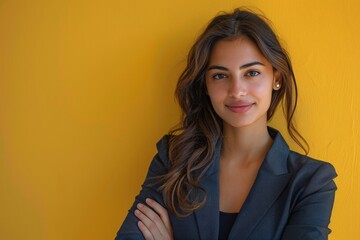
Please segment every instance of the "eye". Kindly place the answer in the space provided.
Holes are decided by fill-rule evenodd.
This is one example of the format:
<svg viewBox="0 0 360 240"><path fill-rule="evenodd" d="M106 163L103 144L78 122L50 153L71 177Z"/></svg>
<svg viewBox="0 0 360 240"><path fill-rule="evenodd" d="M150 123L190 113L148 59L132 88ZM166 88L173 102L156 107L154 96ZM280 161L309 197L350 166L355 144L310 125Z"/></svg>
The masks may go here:
<svg viewBox="0 0 360 240"><path fill-rule="evenodd" d="M215 74L215 76L214 74L212 78L216 80L223 79L223 78L227 78L227 75L223 74Z"/></svg>
<svg viewBox="0 0 360 240"><path fill-rule="evenodd" d="M245 75L245 76L250 77L255 77L261 74L260 73L259 71L255 71L254 70L247 72Z"/></svg>

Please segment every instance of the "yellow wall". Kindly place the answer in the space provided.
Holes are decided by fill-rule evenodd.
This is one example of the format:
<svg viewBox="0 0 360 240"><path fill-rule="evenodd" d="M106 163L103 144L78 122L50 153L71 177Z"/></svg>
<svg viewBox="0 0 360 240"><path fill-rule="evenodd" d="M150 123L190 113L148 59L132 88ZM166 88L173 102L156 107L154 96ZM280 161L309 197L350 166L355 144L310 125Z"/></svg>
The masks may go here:
<svg viewBox="0 0 360 240"><path fill-rule="evenodd" d="M339 175L336 181L338 188L331 226L333 230L330 239L343 240L360 239L360 96L360 57L360 4L358 0L336 1L297 1L275 0L271 1L189 0L94 1L0 0L0 239L113 239L139 188L155 150L155 143L178 119L178 110L172 96L177 77L183 66L188 48L207 21L219 11L245 5L260 8L272 21L279 35L285 42L292 57L299 84L300 98L297 118L298 126L312 147L311 156L334 163ZM281 119L277 116L271 125L284 130Z"/></svg>

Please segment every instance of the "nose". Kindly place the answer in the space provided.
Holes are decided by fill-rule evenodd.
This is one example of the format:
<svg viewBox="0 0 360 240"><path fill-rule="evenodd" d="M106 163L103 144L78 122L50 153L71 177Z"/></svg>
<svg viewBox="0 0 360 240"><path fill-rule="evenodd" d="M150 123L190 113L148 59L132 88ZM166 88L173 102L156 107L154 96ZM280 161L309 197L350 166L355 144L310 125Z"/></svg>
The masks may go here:
<svg viewBox="0 0 360 240"><path fill-rule="evenodd" d="M247 88L246 84L243 79L242 79L239 77L233 77L231 80L229 88L229 96L236 98L239 98L246 95L247 93Z"/></svg>

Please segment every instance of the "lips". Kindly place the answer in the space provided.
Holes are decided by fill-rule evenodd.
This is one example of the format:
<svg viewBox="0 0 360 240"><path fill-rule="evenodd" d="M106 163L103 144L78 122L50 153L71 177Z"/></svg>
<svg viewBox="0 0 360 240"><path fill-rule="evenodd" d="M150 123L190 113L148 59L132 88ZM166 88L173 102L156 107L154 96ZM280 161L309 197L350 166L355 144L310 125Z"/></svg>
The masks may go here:
<svg viewBox="0 0 360 240"><path fill-rule="evenodd" d="M244 113L250 110L254 104L255 103L238 103L240 104L236 104L226 105L226 107L231 111L237 113Z"/></svg>

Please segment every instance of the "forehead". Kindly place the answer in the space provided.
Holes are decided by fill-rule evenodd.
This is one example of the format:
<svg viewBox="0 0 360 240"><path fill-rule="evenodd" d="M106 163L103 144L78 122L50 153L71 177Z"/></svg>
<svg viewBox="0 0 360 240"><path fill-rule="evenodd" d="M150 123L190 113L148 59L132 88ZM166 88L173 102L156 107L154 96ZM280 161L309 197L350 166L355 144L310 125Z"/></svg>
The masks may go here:
<svg viewBox="0 0 360 240"><path fill-rule="evenodd" d="M258 61L263 63L266 65L270 65L266 59L255 44L250 40L246 38L240 38L233 40L221 40L215 43L211 51L210 56L210 60L209 64L220 64L225 65L240 64L247 63L253 61Z"/></svg>

